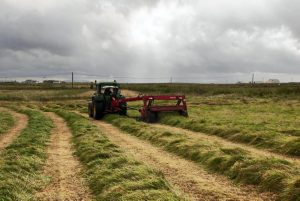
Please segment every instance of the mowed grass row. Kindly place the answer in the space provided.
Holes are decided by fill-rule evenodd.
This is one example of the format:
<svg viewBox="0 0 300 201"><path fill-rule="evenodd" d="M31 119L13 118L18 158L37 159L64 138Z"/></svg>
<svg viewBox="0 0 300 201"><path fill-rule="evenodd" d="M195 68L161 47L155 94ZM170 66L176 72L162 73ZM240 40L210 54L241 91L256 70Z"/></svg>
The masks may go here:
<svg viewBox="0 0 300 201"><path fill-rule="evenodd" d="M161 174L145 166L124 154L118 147L110 142L100 130L85 118L80 115L62 110L55 110L55 112L66 120L73 133L73 140L77 155L84 166L86 177L90 188L97 201L98 200L125 200L131 201L138 200L180 200L171 190Z"/></svg>
<svg viewBox="0 0 300 201"><path fill-rule="evenodd" d="M164 114L160 115L160 122L169 125L218 136L227 139L231 141L248 144L260 148L283 154L294 156L300 156L300 102L295 102L281 101L275 102L269 99L244 99L240 100L235 98L226 97L228 98L219 98L219 102L215 103L218 97L212 97L210 98L198 98L197 101L199 105L189 107L189 118L183 118L175 114ZM194 99L190 102L196 102Z"/></svg>
<svg viewBox="0 0 300 201"><path fill-rule="evenodd" d="M300 101L294 100L277 99L263 98L253 98L228 95L222 95L218 96L211 96L207 97L201 96L188 96L188 103L189 118L184 118L175 113L161 113L159 116L159 122L164 124L187 129L198 132L202 132L211 135L216 135L231 141L246 144L277 153L299 157L300 155L300 115ZM129 111L128 114L132 117L140 117L139 113L135 111ZM130 103L130 106L137 106L141 103Z"/></svg>
<svg viewBox="0 0 300 201"><path fill-rule="evenodd" d="M13 127L15 123L15 119L14 118L9 112L3 111L1 109L0 114L0 135L6 132L11 128Z"/></svg>
<svg viewBox="0 0 300 201"><path fill-rule="evenodd" d="M244 150L235 148L225 147L219 144L213 142L196 140L186 135L179 133L173 133L166 130L153 128L151 125L141 122L136 121L135 119L123 117L116 115L107 115L104 120L124 131L141 139L150 141L152 144L160 146L166 150L182 157L193 161L206 168L210 171L219 173L227 176L234 181L246 184L256 185L265 191L271 191L277 193L282 201L294 201L300 199L300 167L287 161L274 158L259 157L251 154Z"/></svg>
<svg viewBox="0 0 300 201"><path fill-rule="evenodd" d="M40 90L35 89L31 89L23 90L25 89L7 90L1 90L0 88L0 100L3 101L54 101L71 100L75 100L86 99L90 96L86 95L82 95L82 93L89 91L88 89L55 89L57 90L52 89Z"/></svg>
<svg viewBox="0 0 300 201"><path fill-rule="evenodd" d="M187 129L198 132L202 132L211 135L216 135L231 141L245 144L277 153L300 157L300 115L300 102L296 101L287 101L279 100L275 101L271 99L258 99L230 96L197 97L191 96L189 103L189 118L184 118L176 113L168 114L161 113L159 116L159 122L164 124ZM86 113L87 109L86 102L78 101L75 103L53 103L49 105L54 108L64 108L68 110L77 110ZM140 117L139 112L130 110L128 113L131 117ZM139 102L129 104L136 107L142 104Z"/></svg>
<svg viewBox="0 0 300 201"><path fill-rule="evenodd" d="M0 152L0 200L34 200L34 195L36 191L40 189L45 185L46 179L41 173L41 170L47 157L46 152L46 148L50 133L53 126L52 121L46 117L40 111L26 109L18 111L29 116L29 120L28 125L15 140L15 141L6 148Z"/></svg>

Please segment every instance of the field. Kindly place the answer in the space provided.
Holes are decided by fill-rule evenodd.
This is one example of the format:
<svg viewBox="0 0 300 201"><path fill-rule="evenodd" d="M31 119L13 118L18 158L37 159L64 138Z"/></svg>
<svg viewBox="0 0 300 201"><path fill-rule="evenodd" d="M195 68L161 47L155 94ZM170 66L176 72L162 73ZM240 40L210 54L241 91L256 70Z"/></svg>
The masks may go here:
<svg viewBox="0 0 300 201"><path fill-rule="evenodd" d="M0 85L0 200L153 200L244 200L265 200L300 201L300 86L296 84L270 85L221 85L181 84L124 84L123 93L127 96L135 96L139 94L180 94L184 93L187 97L189 117L184 117L174 113L160 114L158 123L148 124L141 121L137 110L130 110L127 116L107 115L100 121L89 119L87 113L87 103L93 91L86 84L76 84L73 89L68 85L28 85L24 86L16 85ZM133 108L137 108L142 103L135 102L128 104Z"/></svg>

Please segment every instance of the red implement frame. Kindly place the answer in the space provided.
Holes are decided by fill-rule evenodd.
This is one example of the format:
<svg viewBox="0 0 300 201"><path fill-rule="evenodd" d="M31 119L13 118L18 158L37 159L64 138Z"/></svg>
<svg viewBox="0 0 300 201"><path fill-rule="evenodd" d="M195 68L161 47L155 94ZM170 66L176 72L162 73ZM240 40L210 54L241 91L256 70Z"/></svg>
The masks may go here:
<svg viewBox="0 0 300 201"><path fill-rule="evenodd" d="M159 112L169 112L176 111L180 113L182 115L187 116L187 109L186 100L184 95L164 95L152 96L146 95L148 96L140 96L132 98L130 98L120 99L119 102L129 102L142 100L143 102L143 107L139 109L142 119L149 122L155 121ZM165 101L172 100L177 101L175 105L158 106L154 105L154 100L167 100Z"/></svg>

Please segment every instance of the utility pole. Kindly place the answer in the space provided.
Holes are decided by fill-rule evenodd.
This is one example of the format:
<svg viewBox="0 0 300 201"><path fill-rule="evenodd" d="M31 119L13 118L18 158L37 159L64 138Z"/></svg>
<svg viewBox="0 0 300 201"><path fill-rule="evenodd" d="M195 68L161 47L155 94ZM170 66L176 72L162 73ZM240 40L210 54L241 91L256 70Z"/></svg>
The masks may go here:
<svg viewBox="0 0 300 201"><path fill-rule="evenodd" d="M254 72L252 75L252 86L254 83Z"/></svg>
<svg viewBox="0 0 300 201"><path fill-rule="evenodd" d="M72 88L73 90L74 77L73 71L72 73Z"/></svg>

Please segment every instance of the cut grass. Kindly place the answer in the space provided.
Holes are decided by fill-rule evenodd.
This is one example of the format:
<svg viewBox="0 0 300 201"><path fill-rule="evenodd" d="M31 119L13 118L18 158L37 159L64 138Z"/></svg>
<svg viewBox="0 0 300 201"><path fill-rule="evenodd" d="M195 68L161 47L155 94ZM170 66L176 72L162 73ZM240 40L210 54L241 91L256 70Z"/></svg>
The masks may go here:
<svg viewBox="0 0 300 201"><path fill-rule="evenodd" d="M160 122L169 125L214 135L236 142L248 144L260 148L283 154L294 156L300 156L300 127L299 125L300 119L299 115L300 111L298 102L292 102L282 101L274 102L274 100L266 99L261 100L251 99L246 99L240 100L236 98L231 99L227 96L226 100L216 97L215 97L192 100L192 102L198 102L199 106L193 106L189 107L190 118L183 118L178 115L170 114L164 114L160 115ZM246 103L242 102L246 100L248 101ZM213 103L217 101L214 105Z"/></svg>
<svg viewBox="0 0 300 201"><path fill-rule="evenodd" d="M73 141L75 145L76 154L84 165L88 182L93 194L97 200L111 200L115 201L120 200L124 201L143 200L181 200L170 189L167 183L159 173L139 163L132 158L127 156L115 145L111 143L97 127L93 125L85 118L77 114L60 110L55 110L55 112L66 120L72 131L73 135Z"/></svg>
<svg viewBox="0 0 300 201"><path fill-rule="evenodd" d="M234 142L242 143L277 153L300 157L300 115L300 102L296 101L278 100L266 99L242 98L234 96L225 96L199 97L191 96L188 104L189 118L184 118L177 113L167 114L161 113L159 116L159 122L168 125L174 126L221 137ZM86 113L87 109L86 102L78 102L76 103L54 103L46 105L55 108L63 108L67 110L75 110ZM131 117L140 117L139 112L130 110L128 113ZM141 102L133 102L129 106L140 106Z"/></svg>
<svg viewBox="0 0 300 201"><path fill-rule="evenodd" d="M278 100L267 98L262 99L241 97L228 95L224 96L216 96L204 97L190 96L188 102L188 107L189 117L185 118L175 113L159 113L159 122L168 125L187 129L198 132L202 132L211 135L215 135L234 142L242 143L277 153L299 157L300 151L300 102L296 100ZM139 113L135 111L127 111L131 117L140 117ZM136 106L141 103L130 103L130 106Z"/></svg>
<svg viewBox="0 0 300 201"><path fill-rule="evenodd" d="M144 84L123 84L122 86L123 88L143 93L158 94L178 94L208 95L231 94L235 94L240 96L255 97L272 97L291 98L295 98L299 99L300 91L300 86L298 83L284 84L257 84L253 85L249 84L197 84L175 83L146 83Z"/></svg>
<svg viewBox="0 0 300 201"><path fill-rule="evenodd" d="M75 100L86 99L89 97L80 95L84 92L89 91L86 89L55 89L57 90L52 89L44 90L29 89L25 90L20 89L16 90L0 90L0 100L3 101L43 101L41 102L48 101L56 101L71 100Z"/></svg>
<svg viewBox="0 0 300 201"><path fill-rule="evenodd" d="M10 113L5 111L1 111L0 114L0 135L6 132L11 128L13 127L15 123L15 119L13 117Z"/></svg>
<svg viewBox="0 0 300 201"><path fill-rule="evenodd" d="M34 193L44 185L45 181L43 176L40 171L44 164L46 159L46 144L49 138L52 126L53 126L51 120L38 111L30 110L29 109L19 111L29 116L28 126L24 129L14 142L5 149L1 151L0 156L0 200L34 200Z"/></svg>
<svg viewBox="0 0 300 201"><path fill-rule="evenodd" d="M279 194L280 200L289 201L300 199L299 183L300 169L296 165L284 160L273 158L257 157L241 149L227 147L223 147L219 144L207 141L199 141L179 133L172 133L166 130L156 129L147 124L135 120L130 118L122 117L115 115L107 115L105 120L124 131L130 134L149 141L154 144L162 147L168 151L190 160L194 161L202 166L206 167L210 171L217 172L224 175L237 182L259 186L263 191L271 191Z"/></svg>

